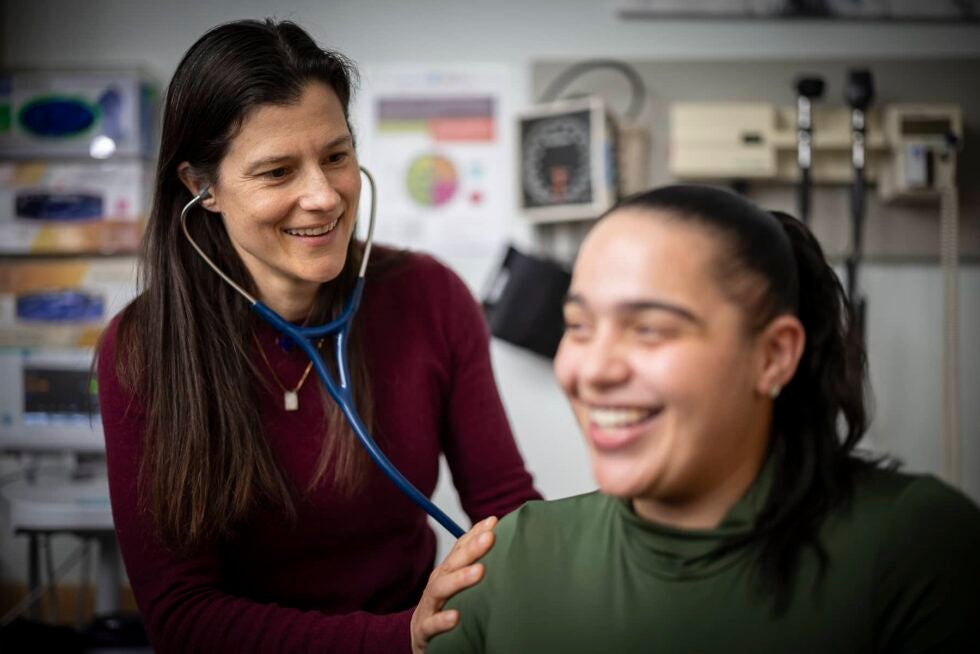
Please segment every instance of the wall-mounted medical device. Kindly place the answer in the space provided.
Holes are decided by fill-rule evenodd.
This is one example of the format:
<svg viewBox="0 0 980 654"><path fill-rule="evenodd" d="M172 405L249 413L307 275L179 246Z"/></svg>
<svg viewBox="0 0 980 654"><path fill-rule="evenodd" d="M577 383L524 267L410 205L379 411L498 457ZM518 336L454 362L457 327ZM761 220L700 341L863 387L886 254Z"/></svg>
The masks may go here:
<svg viewBox="0 0 980 654"><path fill-rule="evenodd" d="M646 107L647 89L639 72L627 62L609 59L589 59L574 63L561 71L541 93L538 105L519 115L517 129L520 209L532 220L538 222L557 222L594 219L611 207L620 197L645 189L649 185L650 135L639 116ZM612 72L629 84L629 103L620 113L612 110L609 98L597 93L569 93L570 86L584 75L593 71Z"/></svg>
<svg viewBox="0 0 980 654"><path fill-rule="evenodd" d="M798 162L797 108L757 102L683 102L673 104L670 109L669 172L677 180L700 181L726 181L730 180L796 182L801 178ZM815 183L850 183L852 176L850 111L843 107L814 106L811 115L812 134L810 175ZM879 113L869 112L866 143L868 176L873 180L887 150Z"/></svg>
<svg viewBox="0 0 980 654"><path fill-rule="evenodd" d="M797 109L766 103L738 102L682 102L671 105L669 170L674 179L691 181L726 182L733 180L793 183L800 181L798 158ZM865 157L865 175L869 182L877 182L877 192L884 199L926 197L932 192L935 181L929 171L941 143L951 137L962 141L962 121L960 109L956 105L928 104L895 104L871 108L867 113L864 147ZM853 176L851 109L821 105L812 108L811 177L815 184L851 184Z"/></svg>
<svg viewBox="0 0 980 654"><path fill-rule="evenodd" d="M885 200L935 200L947 184L952 184L955 179L956 150L963 139L963 125L961 109L957 105L945 104L893 104L886 107L884 113L884 127L886 138L890 146L889 163L879 181L879 193Z"/></svg>
<svg viewBox="0 0 980 654"><path fill-rule="evenodd" d="M156 86L140 72L34 71L0 72L0 115L7 117L0 121L0 150L5 158L90 158L131 157L152 158L156 145L153 137L156 118Z"/></svg>
<svg viewBox="0 0 980 654"><path fill-rule="evenodd" d="M595 218L611 206L617 198L615 127L603 101L595 96L577 99L558 101L535 107L521 114L518 119L518 162L520 207L533 221L563 221Z"/></svg>
<svg viewBox="0 0 980 654"><path fill-rule="evenodd" d="M91 371L92 349L58 348L0 349L0 383L5 391L0 396L0 449L48 451L100 451L104 449L98 407L97 385Z"/></svg>

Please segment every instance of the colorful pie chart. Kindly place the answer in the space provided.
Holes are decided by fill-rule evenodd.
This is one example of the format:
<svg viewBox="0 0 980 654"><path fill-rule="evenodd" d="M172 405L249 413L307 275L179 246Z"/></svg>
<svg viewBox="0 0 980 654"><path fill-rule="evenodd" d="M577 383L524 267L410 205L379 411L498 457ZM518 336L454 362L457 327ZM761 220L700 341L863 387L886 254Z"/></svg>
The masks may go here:
<svg viewBox="0 0 980 654"><path fill-rule="evenodd" d="M458 174L456 168L449 159L439 155L425 154L414 159L409 165L406 177L407 190L411 198L417 203L423 206L442 206L449 202L456 193L458 186Z"/></svg>

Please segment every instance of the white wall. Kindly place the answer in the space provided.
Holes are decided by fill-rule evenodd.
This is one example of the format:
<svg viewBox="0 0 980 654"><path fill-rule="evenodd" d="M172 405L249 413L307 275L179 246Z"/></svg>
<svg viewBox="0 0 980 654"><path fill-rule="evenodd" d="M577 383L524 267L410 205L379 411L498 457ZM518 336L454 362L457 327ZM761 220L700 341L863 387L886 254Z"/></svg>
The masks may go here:
<svg viewBox="0 0 980 654"><path fill-rule="evenodd" d="M514 107L529 102L529 69L531 61L595 56L648 59L799 58L839 58L856 63L865 58L900 57L980 56L980 28L962 26L858 23L854 24L771 22L620 21L613 15L613 0L502 0L474 3L432 0L390 1L373 0L277 2L223 0L174 2L119 0L7 0L3 7L0 63L10 67L70 66L81 67L143 65L160 80L166 80L189 45L209 27L233 18L273 16L298 20L322 42L345 52L361 65L369 84L371 65L401 62L436 63L447 61L502 64L510 68ZM872 376L878 400L878 421L873 432L880 445L892 448L914 469L938 470L939 398L939 273L931 266L872 266L864 276L871 307L870 330ZM552 383L549 364L498 342L493 348L498 381L522 449L541 489L552 498L591 488L584 451L564 401ZM980 416L974 402L980 376L980 359L965 347L962 365L963 395L964 469L970 494L980 499ZM975 268L966 272L962 285L964 347L980 330L980 276ZM493 262L462 272L473 288L480 288ZM516 215L506 217L517 241L526 241L529 234ZM438 493L441 502L451 501L452 491L445 483ZM510 207L515 190L507 189Z"/></svg>

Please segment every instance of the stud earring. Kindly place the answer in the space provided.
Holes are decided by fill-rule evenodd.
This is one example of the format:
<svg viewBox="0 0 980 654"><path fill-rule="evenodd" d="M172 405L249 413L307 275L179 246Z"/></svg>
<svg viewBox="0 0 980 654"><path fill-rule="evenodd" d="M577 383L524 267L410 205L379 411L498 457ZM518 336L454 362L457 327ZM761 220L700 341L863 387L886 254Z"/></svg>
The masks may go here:
<svg viewBox="0 0 980 654"><path fill-rule="evenodd" d="M772 399L776 399L780 393L782 388L778 385L774 385L770 391L770 396Z"/></svg>

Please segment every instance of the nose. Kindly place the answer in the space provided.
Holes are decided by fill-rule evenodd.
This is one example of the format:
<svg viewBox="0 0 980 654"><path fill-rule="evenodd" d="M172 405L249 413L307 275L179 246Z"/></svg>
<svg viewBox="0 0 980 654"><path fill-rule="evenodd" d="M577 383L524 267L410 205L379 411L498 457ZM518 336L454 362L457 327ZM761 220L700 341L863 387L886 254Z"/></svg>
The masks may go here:
<svg viewBox="0 0 980 654"><path fill-rule="evenodd" d="M341 204L342 199L327 173L319 167L316 167L307 174L302 187L299 205L304 211L319 212L333 212Z"/></svg>
<svg viewBox="0 0 980 654"><path fill-rule="evenodd" d="M624 383L629 379L631 370L628 358L627 345L616 330L610 326L600 326L584 346L579 372L579 381L598 389L611 387Z"/></svg>

